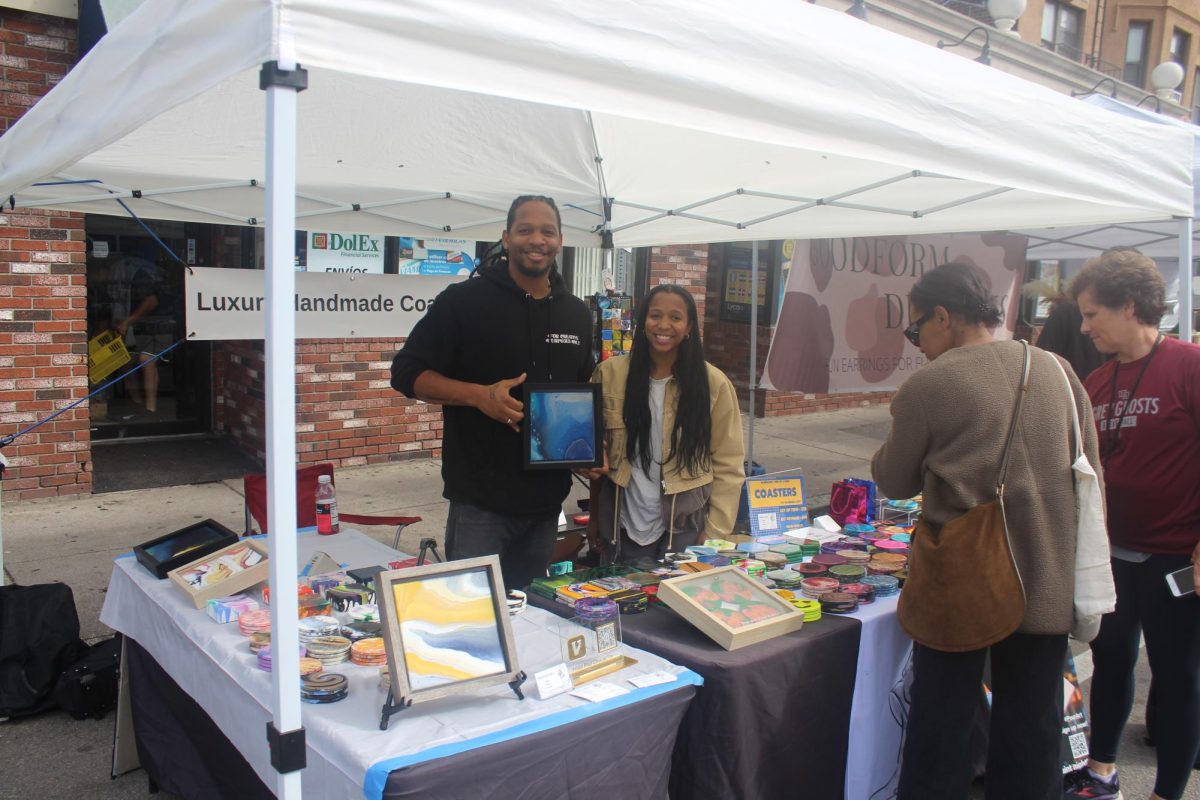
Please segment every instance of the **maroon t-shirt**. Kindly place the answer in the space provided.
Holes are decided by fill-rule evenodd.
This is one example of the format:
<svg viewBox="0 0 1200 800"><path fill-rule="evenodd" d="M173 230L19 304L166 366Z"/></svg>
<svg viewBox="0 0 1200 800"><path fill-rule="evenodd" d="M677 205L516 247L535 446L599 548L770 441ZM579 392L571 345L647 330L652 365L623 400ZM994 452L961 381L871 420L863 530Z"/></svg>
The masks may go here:
<svg viewBox="0 0 1200 800"><path fill-rule="evenodd" d="M1116 448L1104 460L1109 535L1112 543L1141 552L1164 554L1190 554L1200 539L1200 347L1165 337L1155 351L1133 397L1129 396L1147 359L1119 365L1113 358L1092 372L1085 380L1099 434L1102 455L1120 429Z"/></svg>

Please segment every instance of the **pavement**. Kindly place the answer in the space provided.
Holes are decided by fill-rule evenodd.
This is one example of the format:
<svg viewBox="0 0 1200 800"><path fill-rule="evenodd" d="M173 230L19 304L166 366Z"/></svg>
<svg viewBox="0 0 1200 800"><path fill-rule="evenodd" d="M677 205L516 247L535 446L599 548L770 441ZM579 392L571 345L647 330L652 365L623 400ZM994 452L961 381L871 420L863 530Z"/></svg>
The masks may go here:
<svg viewBox="0 0 1200 800"><path fill-rule="evenodd" d="M96 641L113 633L98 621L114 558L140 542L210 517L237 531L243 528L243 499L240 479L105 494L5 503L2 512L5 581L27 584L61 581L73 588L84 638ZM112 800L147 797L147 778L141 770L112 779L110 774L113 719L75 721L59 710L0 724L0 800L89 797L93 800ZM769 472L801 469L812 506L825 505L832 482L847 476L869 476L869 459L886 437L890 424L887 406L865 406L830 412L757 420L754 429L754 459ZM431 535L441 541L448 506L441 496L440 463L431 459L338 470L338 507L347 513L420 515L424 522L409 527L401 538L401 550L416 552L419 538ZM1142 710L1150 676L1144 658L1137 672L1137 701L1122 746L1122 783L1126 800L1148 798L1153 784L1154 752L1143 744ZM1090 677L1090 653L1075 645L1081 677ZM366 528L365 532L391 545L392 529ZM1194 775L1184 800L1200 800L1200 778ZM570 510L585 493L578 485L565 506ZM165 792L155 796L161 800L173 797Z"/></svg>

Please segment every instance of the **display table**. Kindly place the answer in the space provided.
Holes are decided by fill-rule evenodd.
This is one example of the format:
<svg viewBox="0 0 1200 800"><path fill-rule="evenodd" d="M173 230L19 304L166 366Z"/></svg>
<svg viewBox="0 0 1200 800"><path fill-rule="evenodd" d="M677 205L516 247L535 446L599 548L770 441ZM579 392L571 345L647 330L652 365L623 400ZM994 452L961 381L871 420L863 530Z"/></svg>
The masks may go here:
<svg viewBox="0 0 1200 800"><path fill-rule="evenodd" d="M526 700L519 702L506 685L416 705L394 716L388 731L377 729L384 696L377 669L345 663L327 668L350 678L350 697L336 704L303 706L308 751L303 780L305 798L404 797L426 796L476 798L519 785L525 797L661 797L665 789L674 734L700 679L694 673L649 653L626 648L637 664L602 680L623 685L630 693L596 704L566 694L540 701L532 681L525 685ZM246 790L217 794L244 798L275 784L264 733L269 719L270 675L260 670L235 624L218 625L190 604L176 585L156 579L129 556L117 558L100 620L130 639L129 677L139 750L154 782L185 797L213 798L213 772L248 771L246 782L224 781ZM561 660L557 618L531 607L511 620L520 666L530 675ZM300 563L320 549L350 568L394 561L398 553L355 531L331 537L300 535ZM181 724L187 743L143 724L178 718L181 713L204 716L244 761L214 764L204 757L204 724ZM625 679L657 670L673 673L675 682L635 690ZM173 694L155 681L157 669L180 691Z"/></svg>
<svg viewBox="0 0 1200 800"><path fill-rule="evenodd" d="M796 632L732 651L725 650L665 606L655 605L643 614L621 616L624 642L660 655L701 675L704 681L685 717L675 745L670 786L671 800L722 800L735 797L771 800L803 796L816 799L881 800L893 794L878 790L895 781L906 701L897 688L912 645L895 620L896 598L888 598L866 606L851 616L828 615ZM561 615L570 615L569 607L530 592L529 603ZM894 716L894 702L904 705Z"/></svg>

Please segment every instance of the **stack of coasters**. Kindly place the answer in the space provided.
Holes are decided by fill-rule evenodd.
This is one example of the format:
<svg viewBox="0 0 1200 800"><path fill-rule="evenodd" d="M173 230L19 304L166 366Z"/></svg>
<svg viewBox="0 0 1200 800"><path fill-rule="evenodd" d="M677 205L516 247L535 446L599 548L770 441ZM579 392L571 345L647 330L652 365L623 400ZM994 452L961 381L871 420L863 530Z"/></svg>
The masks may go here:
<svg viewBox="0 0 1200 800"><path fill-rule="evenodd" d="M836 565L829 568L829 575L843 584L858 583L866 574L866 569L864 566L851 564Z"/></svg>
<svg viewBox="0 0 1200 800"><path fill-rule="evenodd" d="M893 539L877 541L874 546L878 551L905 554L909 551L909 543L896 541Z"/></svg>
<svg viewBox="0 0 1200 800"><path fill-rule="evenodd" d="M843 614L848 614L853 612L857 608L858 600L856 595L844 592L830 592L820 596L820 602L822 613Z"/></svg>
<svg viewBox="0 0 1200 800"><path fill-rule="evenodd" d="M745 534L733 534L728 537L728 541L732 542L735 548L737 544L744 543L754 542L756 538Z"/></svg>
<svg viewBox="0 0 1200 800"><path fill-rule="evenodd" d="M907 577L907 571L908 570L904 569L894 573L894 577L897 579L899 587L902 588L905 584Z"/></svg>
<svg viewBox="0 0 1200 800"><path fill-rule="evenodd" d="M766 578L772 582L779 589L799 591L801 587L801 583L805 576L795 570L786 568L773 570L766 573Z"/></svg>
<svg viewBox="0 0 1200 800"><path fill-rule="evenodd" d="M841 591L847 593L855 595L858 599L858 604L863 605L873 603L876 596L875 588L864 583L849 583L840 587Z"/></svg>
<svg viewBox="0 0 1200 800"><path fill-rule="evenodd" d="M256 632L249 635L249 648L252 653L257 653L265 647L270 646L271 636L270 632Z"/></svg>
<svg viewBox="0 0 1200 800"><path fill-rule="evenodd" d="M306 646L309 656L319 661L323 667L348 661L351 642L348 638L335 635L314 637L307 642Z"/></svg>
<svg viewBox="0 0 1200 800"><path fill-rule="evenodd" d="M718 553L723 550L731 550L736 549L736 543L727 540L725 539L718 538L714 539L709 539L704 542L703 546L711 548Z"/></svg>
<svg viewBox="0 0 1200 800"><path fill-rule="evenodd" d="M848 562L846 558L840 555L823 552L814 556L811 563L815 563L820 564L826 567L830 567L847 564Z"/></svg>
<svg viewBox="0 0 1200 800"><path fill-rule="evenodd" d="M705 545L692 545L687 547L685 551L694 555L699 559L704 556L715 556L719 552L718 548Z"/></svg>
<svg viewBox="0 0 1200 800"><path fill-rule="evenodd" d="M827 567L821 564L813 562L804 562L791 565L791 568L803 577L815 577L827 575L828 571Z"/></svg>
<svg viewBox="0 0 1200 800"><path fill-rule="evenodd" d="M864 535L846 536L842 537L840 541L841 549L846 550L860 550L865 551L868 545L867 539L863 538ZM870 532L874 532L873 527Z"/></svg>
<svg viewBox="0 0 1200 800"><path fill-rule="evenodd" d="M608 597L618 605L619 614L635 614L644 612L648 608L649 597L645 592L639 589L628 589L615 592Z"/></svg>
<svg viewBox="0 0 1200 800"><path fill-rule="evenodd" d="M326 636L337 636L340 632L341 625L336 617L323 615L302 618L298 624L299 641L306 644L319 637Z"/></svg>
<svg viewBox="0 0 1200 800"><path fill-rule="evenodd" d="M260 603L244 594L236 594L228 597L208 599L206 608L208 616L218 623L225 623L237 620L243 613L260 609Z"/></svg>
<svg viewBox="0 0 1200 800"><path fill-rule="evenodd" d="M679 564L677 568L680 573L687 574L691 574L705 571L713 569L714 565L698 560L696 561Z"/></svg>
<svg viewBox="0 0 1200 800"><path fill-rule="evenodd" d="M351 642L356 642L368 638L382 636L382 625L378 622L356 622L354 623L349 623L341 628L340 635L350 639Z"/></svg>
<svg viewBox="0 0 1200 800"><path fill-rule="evenodd" d="M897 533L890 536L890 540L904 544L911 544L911 534L907 533Z"/></svg>
<svg viewBox="0 0 1200 800"><path fill-rule="evenodd" d="M384 639L380 637L371 637L354 642L350 649L350 660L355 664L362 666L381 666L387 663L385 644Z"/></svg>
<svg viewBox="0 0 1200 800"><path fill-rule="evenodd" d="M786 543L788 538L781 534L765 534L756 537L756 541L769 547L773 547L774 545Z"/></svg>
<svg viewBox="0 0 1200 800"><path fill-rule="evenodd" d="M870 561L871 555L866 551L864 542L864 548L860 550L849 549L845 549L837 551L836 555L840 556L846 559L846 563L850 564L865 565Z"/></svg>
<svg viewBox="0 0 1200 800"><path fill-rule="evenodd" d="M378 606L371 603L351 607L348 612L349 622L379 622L380 619Z"/></svg>
<svg viewBox="0 0 1200 800"><path fill-rule="evenodd" d="M671 565L678 565L697 561L697 554L686 552L679 553L675 552L670 553L666 553L664 558L667 563Z"/></svg>
<svg viewBox="0 0 1200 800"><path fill-rule="evenodd" d="M801 598L797 598L792 601L792 605L804 613L803 621L807 623L815 622L821 620L821 603L817 600Z"/></svg>
<svg viewBox="0 0 1200 800"><path fill-rule="evenodd" d="M770 551L764 551L756 554L756 558L764 563L768 570L780 570L786 567L788 562L786 556Z"/></svg>
<svg viewBox="0 0 1200 800"><path fill-rule="evenodd" d="M745 554L757 554L768 550L768 546L755 541L745 541L737 543L735 550Z"/></svg>
<svg viewBox="0 0 1200 800"><path fill-rule="evenodd" d="M264 632L269 632L271 628L271 621L270 612L265 609L259 609L245 612L239 615L238 619L239 631L244 636L250 636L255 633Z"/></svg>
<svg viewBox="0 0 1200 800"><path fill-rule="evenodd" d="M800 545L785 542L785 543L773 545L769 548L771 552L783 555L788 564L799 563L803 560L803 551Z"/></svg>
<svg viewBox="0 0 1200 800"><path fill-rule="evenodd" d="M801 554L803 558L810 558L819 554L821 546L819 541L810 539L806 539L800 542Z"/></svg>
<svg viewBox="0 0 1200 800"><path fill-rule="evenodd" d="M901 569L903 565L888 561L882 561L875 559L868 562L867 569L869 575L893 575Z"/></svg>
<svg viewBox="0 0 1200 800"><path fill-rule="evenodd" d="M259 669L270 672L272 669L272 647L269 645L260 649L257 653L257 664ZM305 661L315 661L318 672L320 668L320 664L314 660L306 658L307 652L304 646L300 644L299 651L301 666L301 673L306 674L304 671Z"/></svg>
<svg viewBox="0 0 1200 800"><path fill-rule="evenodd" d="M843 526L843 530L847 535L852 537L861 535L865 533L871 533L875 531L874 526L866 523L850 523Z"/></svg>
<svg viewBox="0 0 1200 800"><path fill-rule="evenodd" d="M339 701L347 697L349 684L345 676L334 673L327 673L322 672L302 676L301 683L301 700L310 703L330 703Z"/></svg>
<svg viewBox="0 0 1200 800"><path fill-rule="evenodd" d="M738 562L735 562L735 566L752 578L762 578L766 572L766 565L761 560L755 559L743 559Z"/></svg>
<svg viewBox="0 0 1200 800"><path fill-rule="evenodd" d="M622 576L609 576L595 579L591 581L592 584L608 591L613 592L639 588L639 584Z"/></svg>
<svg viewBox="0 0 1200 800"><path fill-rule="evenodd" d="M900 580L894 575L868 575L863 578L861 583L873 587L875 591L875 597L879 598L892 596L898 593L901 585Z"/></svg>
<svg viewBox="0 0 1200 800"><path fill-rule="evenodd" d="M836 591L840 584L836 578L828 577L811 577L809 578L804 578L801 583L802 594L809 599L819 599L824 595Z"/></svg>

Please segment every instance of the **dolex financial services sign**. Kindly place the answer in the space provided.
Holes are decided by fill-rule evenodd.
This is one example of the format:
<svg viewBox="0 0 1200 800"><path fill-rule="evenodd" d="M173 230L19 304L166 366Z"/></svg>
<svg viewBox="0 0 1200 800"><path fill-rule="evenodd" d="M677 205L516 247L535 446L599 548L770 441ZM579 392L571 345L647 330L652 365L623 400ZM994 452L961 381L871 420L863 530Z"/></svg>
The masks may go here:
<svg viewBox="0 0 1200 800"><path fill-rule="evenodd" d="M323 273L299 272L295 274L296 290L292 300L296 313L296 338L393 338L407 336L441 291L465 276L383 275L352 273ZM186 277L186 327L191 340L216 340L263 339L265 335L265 272L260 270L202 268L193 267Z"/></svg>

